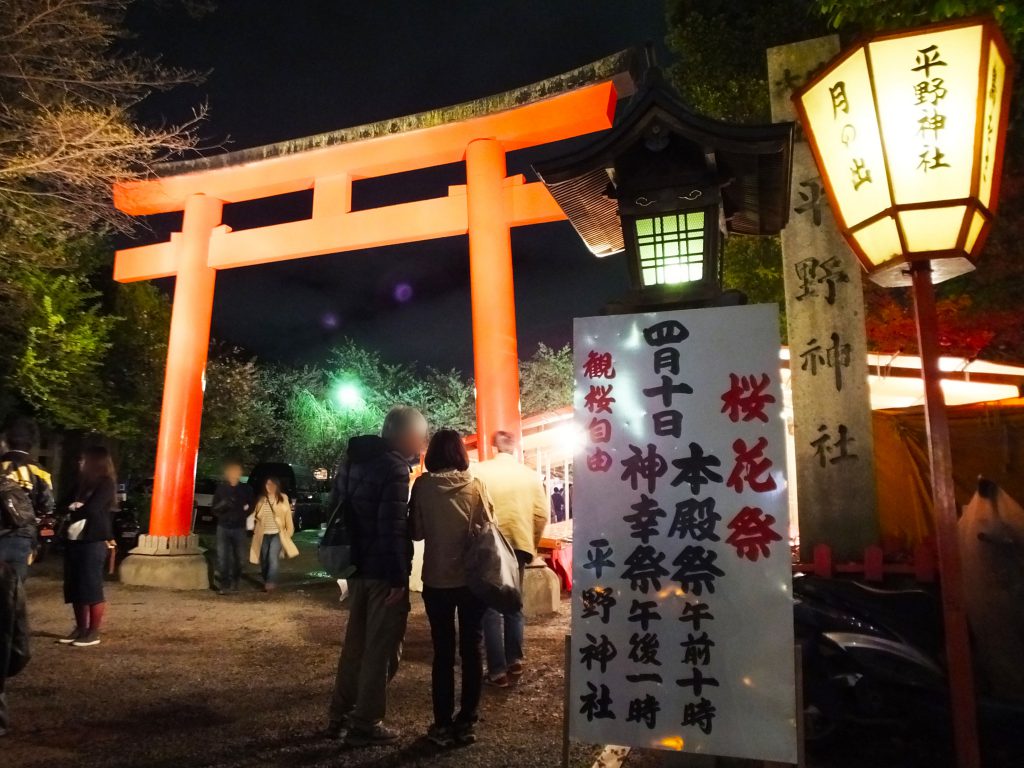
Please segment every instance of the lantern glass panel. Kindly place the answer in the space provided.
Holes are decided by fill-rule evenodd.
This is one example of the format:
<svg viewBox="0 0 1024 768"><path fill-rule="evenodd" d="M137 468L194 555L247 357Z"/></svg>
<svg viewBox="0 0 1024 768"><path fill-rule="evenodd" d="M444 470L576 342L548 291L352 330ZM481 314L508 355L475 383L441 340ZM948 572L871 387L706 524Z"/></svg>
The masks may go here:
<svg viewBox="0 0 1024 768"><path fill-rule="evenodd" d="M978 161L979 171L979 201L990 209L994 175L993 170L997 152L1001 113L1003 108L1004 90L1006 74L1006 62L994 42L989 42L989 58L984 97L985 101Z"/></svg>
<svg viewBox="0 0 1024 768"><path fill-rule="evenodd" d="M891 203L865 50L856 51L801 97L806 111L815 118L814 135L823 169L830 181L837 204L834 208L848 227L854 227L889 207Z"/></svg>
<svg viewBox="0 0 1024 768"><path fill-rule="evenodd" d="M705 211L691 211L638 219L634 223L640 272L644 287L678 284L703 280L704 274L705 234Z"/></svg>
<svg viewBox="0 0 1024 768"><path fill-rule="evenodd" d="M986 218L978 211L975 211L973 215L971 224L967 234L964 249L967 253L971 253L980 234Z"/></svg>
<svg viewBox="0 0 1024 768"><path fill-rule="evenodd" d="M856 231L853 236L872 264L878 265L884 263L901 254L902 249L895 222L891 217L886 217Z"/></svg>
<svg viewBox="0 0 1024 768"><path fill-rule="evenodd" d="M970 194L975 152L975 134L978 112L979 74L983 27L977 25L877 41L869 45L870 62L873 70L877 109L896 205L967 198Z"/></svg>
<svg viewBox="0 0 1024 768"><path fill-rule="evenodd" d="M966 206L953 206L951 207L903 211L899 213L899 221L904 234L908 251L915 253L955 250L966 212Z"/></svg>

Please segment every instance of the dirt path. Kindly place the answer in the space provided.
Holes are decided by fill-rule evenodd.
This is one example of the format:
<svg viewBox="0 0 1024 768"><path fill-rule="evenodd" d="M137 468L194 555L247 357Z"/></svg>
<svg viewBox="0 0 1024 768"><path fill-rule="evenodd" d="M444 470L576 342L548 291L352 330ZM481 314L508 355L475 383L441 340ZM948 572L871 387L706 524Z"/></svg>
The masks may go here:
<svg viewBox="0 0 1024 768"><path fill-rule="evenodd" d="M177 593L108 584L108 623L101 646L81 650L54 643L71 625L69 612L62 602L58 563L42 564L28 583L33 659L27 670L8 684L13 731L0 745L1 764L19 768L70 766L81 768L312 766L556 766L560 761L563 636L567 630L567 605L559 617L527 627L529 673L518 687L508 692L486 691L478 745L438 755L419 740L430 723L430 640L422 604L415 595L402 667L391 689L389 723L404 732L398 747L353 751L316 737L333 681L345 618L335 584L311 577L315 566L308 554L288 567L282 590L267 596L250 583L237 596L221 597L212 592ZM587 765L593 749L576 747L574 764Z"/></svg>

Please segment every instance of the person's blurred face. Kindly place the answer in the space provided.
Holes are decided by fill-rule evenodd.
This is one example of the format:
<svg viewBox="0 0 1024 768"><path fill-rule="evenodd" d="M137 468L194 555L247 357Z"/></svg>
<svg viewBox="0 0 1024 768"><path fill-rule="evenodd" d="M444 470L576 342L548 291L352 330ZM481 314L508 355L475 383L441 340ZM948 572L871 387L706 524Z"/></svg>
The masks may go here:
<svg viewBox="0 0 1024 768"><path fill-rule="evenodd" d="M268 497L273 496L277 496L279 492L279 487L273 479L268 478L265 483L265 490Z"/></svg>
<svg viewBox="0 0 1024 768"><path fill-rule="evenodd" d="M233 486L238 484L241 478L242 472L241 466L236 464L230 464L224 467L224 478L229 484Z"/></svg>
<svg viewBox="0 0 1024 768"><path fill-rule="evenodd" d="M421 416L416 419L409 426L400 438L396 447L399 453L407 457L418 457L426 450L428 439L428 427L426 419Z"/></svg>

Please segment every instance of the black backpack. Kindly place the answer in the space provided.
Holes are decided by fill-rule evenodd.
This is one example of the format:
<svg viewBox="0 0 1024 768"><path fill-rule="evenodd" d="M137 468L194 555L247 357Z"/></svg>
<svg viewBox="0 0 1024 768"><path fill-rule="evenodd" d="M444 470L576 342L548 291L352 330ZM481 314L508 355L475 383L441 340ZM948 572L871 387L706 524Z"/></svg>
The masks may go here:
<svg viewBox="0 0 1024 768"><path fill-rule="evenodd" d="M15 530L33 526L36 520L34 507L28 492L16 476L20 468L12 468L9 472L0 474L0 529Z"/></svg>
<svg viewBox="0 0 1024 768"><path fill-rule="evenodd" d="M351 464L346 464L346 484L342 497L331 514L318 547L318 560L327 572L336 578L348 578L355 572L354 543L352 533L352 521L354 514L348 482L351 470Z"/></svg>

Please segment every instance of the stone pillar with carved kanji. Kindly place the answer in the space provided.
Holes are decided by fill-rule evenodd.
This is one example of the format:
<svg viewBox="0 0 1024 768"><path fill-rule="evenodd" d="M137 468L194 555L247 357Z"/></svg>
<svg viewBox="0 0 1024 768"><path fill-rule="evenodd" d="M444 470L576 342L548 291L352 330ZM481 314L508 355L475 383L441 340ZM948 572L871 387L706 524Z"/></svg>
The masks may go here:
<svg viewBox="0 0 1024 768"><path fill-rule="evenodd" d="M792 399L791 431L795 439L796 477L801 556L806 563L817 544L829 544L837 560L862 560L865 547L878 543L873 443L862 276L857 259L837 229L816 164L802 134L798 131L793 152L790 220L781 234L786 301ZM840 51L837 36L827 36L767 50L773 121L795 121L791 92ZM858 184L857 169L852 165L850 183ZM842 119L843 103L836 103L836 119Z"/></svg>

